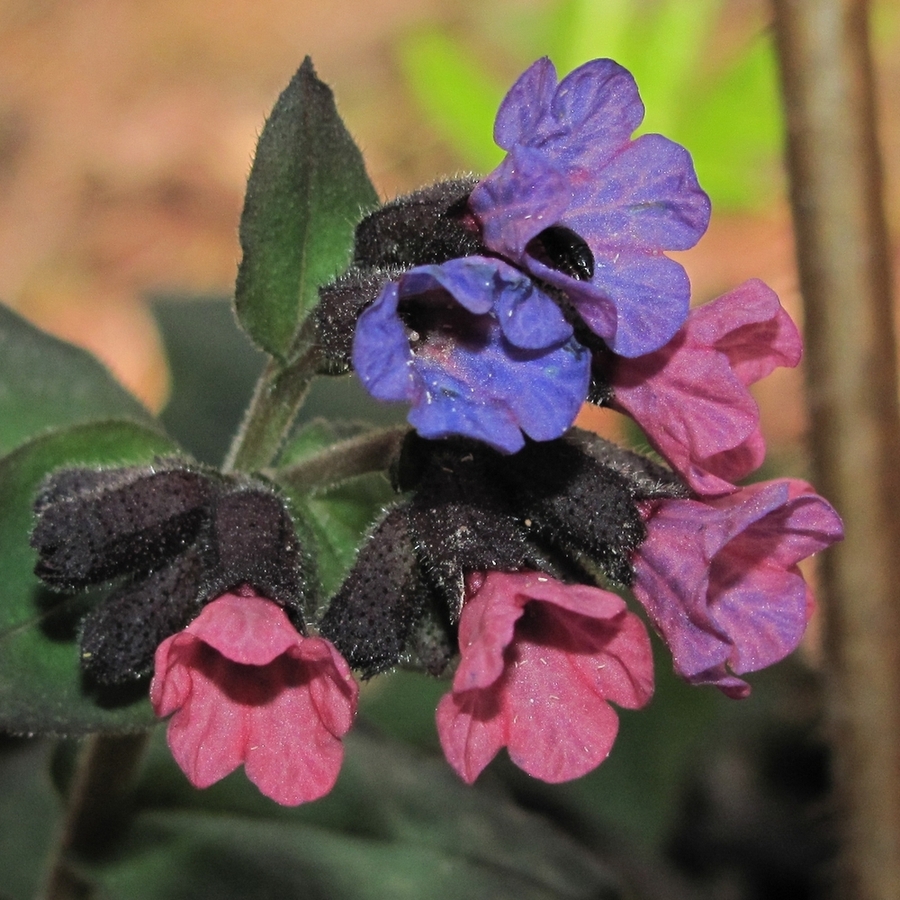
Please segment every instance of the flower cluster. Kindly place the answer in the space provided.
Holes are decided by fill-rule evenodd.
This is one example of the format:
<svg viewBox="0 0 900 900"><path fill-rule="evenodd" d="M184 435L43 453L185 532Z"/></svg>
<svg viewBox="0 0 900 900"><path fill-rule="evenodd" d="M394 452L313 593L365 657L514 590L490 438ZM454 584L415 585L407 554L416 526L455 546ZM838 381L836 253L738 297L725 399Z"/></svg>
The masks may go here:
<svg viewBox="0 0 900 900"><path fill-rule="evenodd" d="M352 367L375 398L411 402L409 422L424 441L408 442L424 460L398 489L414 492L379 522L322 621L322 629L365 675L410 658L433 671L461 653L451 692L438 707L438 727L448 760L470 781L502 745L526 771L552 781L577 776L602 760L616 731L608 700L633 708L648 700L652 684L643 626L603 584L627 585L671 651L676 671L692 684L711 683L735 698L750 692L741 675L780 660L799 643L812 605L798 562L842 537L836 512L805 483L788 479L738 488L766 456L758 408L748 388L779 366L796 366L802 353L799 333L772 290L753 280L712 302L689 311L690 286L682 268L662 251L691 248L708 225L709 206L685 149L656 134L631 139L644 114L632 77L611 60L594 60L560 81L546 58L525 71L502 103L493 134L507 157L486 179L445 181L389 203L360 223L351 271L321 291L320 336L337 370ZM585 399L633 417L668 469L570 429ZM351 347L346 322L358 320Z"/></svg>
<svg viewBox="0 0 900 900"><path fill-rule="evenodd" d="M707 229L710 207L685 149L657 134L631 139L644 114L633 76L611 60L592 60L558 83L551 61L542 58L521 76L500 106L494 130L495 141L509 153L499 167L482 181L450 181L396 201L373 214L359 226L353 270L322 293L323 339L335 356L346 355L346 320L365 307L355 331L351 361L366 387L377 399L411 401L410 422L424 438L467 435L511 454L521 448L525 435L538 441L559 437L570 427L589 390L592 351L601 349L628 359L650 353L668 342L687 317L690 289L684 269L662 252L691 248Z"/></svg>
<svg viewBox="0 0 900 900"><path fill-rule="evenodd" d="M167 739L176 759L196 787L208 786L242 764L263 793L284 804L295 804L327 794L336 779L342 759L341 736L349 729L359 692L343 659L325 639L306 635L304 610L314 606L315 577L310 560L297 537L295 523L280 497L262 482L229 478L197 469L180 460L162 460L151 467L61 470L47 478L35 503L37 518L31 541L38 554L36 573L52 588L70 591L107 583L113 589L85 618L80 631L81 661L86 677L100 685L122 684L154 673L150 696L158 716L171 715Z"/></svg>
<svg viewBox="0 0 900 900"><path fill-rule="evenodd" d="M841 519L807 483L788 479L738 486L763 463L765 448L750 384L800 359L801 337L774 293L756 280L690 312L687 274L664 251L690 248L706 229L710 209L685 149L656 134L631 138L644 113L631 75L611 60L593 60L560 81L546 58L529 67L500 106L494 135L507 157L487 178L444 181L384 205L357 225L352 266L321 290L316 316L319 348L332 374L354 369L374 398L411 403L410 429L388 468L399 498L372 523L344 580L320 610L311 544L297 511L283 499L290 475L227 476L172 459L144 468L61 470L47 479L35 504L36 573L51 587L68 591L107 583L112 592L83 619L80 658L87 677L108 685L152 675L150 696L178 763L198 787L211 784L241 764L263 792L284 804L299 803L325 794L335 780L358 696L351 667L367 679L401 664L453 680L435 715L445 757L462 778L471 783L503 746L521 769L551 783L579 777L603 762L619 727L613 706L639 709L654 691L647 618L672 653L675 670L690 683L714 685L733 698L747 696L746 674L783 659L801 639L813 602L797 563L841 538ZM571 425L585 400L608 406L635 419L663 462L623 449ZM630 588L637 612L612 590Z"/></svg>

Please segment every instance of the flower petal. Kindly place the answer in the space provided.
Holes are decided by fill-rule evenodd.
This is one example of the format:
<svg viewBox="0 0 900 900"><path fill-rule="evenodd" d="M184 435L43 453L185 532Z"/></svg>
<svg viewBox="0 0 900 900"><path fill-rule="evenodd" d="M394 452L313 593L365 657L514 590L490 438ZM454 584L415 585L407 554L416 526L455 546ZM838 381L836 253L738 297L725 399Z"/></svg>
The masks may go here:
<svg viewBox="0 0 900 900"><path fill-rule="evenodd" d="M395 282L390 282L385 287L374 304L363 312L358 321L353 345L352 358L353 366L368 391L378 399L386 401L398 401L411 400L415 395L415 384L412 371L413 356L405 329L397 313L399 298L399 288Z"/></svg>
<svg viewBox="0 0 900 900"><path fill-rule="evenodd" d="M617 718L607 700L629 707L643 706L652 692L652 664L649 640L641 621L626 611L621 598L597 588L565 584L536 572L507 573L489 572L464 607L460 622L461 662L454 679L452 692L441 700L436 714L440 739L449 763L471 784L502 746L507 746L513 761L530 774L552 783L576 778L595 767L606 757L617 733Z"/></svg>
<svg viewBox="0 0 900 900"><path fill-rule="evenodd" d="M297 643L298 634L282 609L270 601L259 597L227 593L205 607L198 616L185 630L232 662L246 665L265 666Z"/></svg>
<svg viewBox="0 0 900 900"><path fill-rule="evenodd" d="M528 270L538 277L565 291L587 325L609 345L616 354L626 357L640 356L652 352L668 342L683 323L688 313L690 294L690 284L682 265L661 254L603 250L594 253L595 265L594 275L590 282L577 280L530 257L524 260Z"/></svg>
<svg viewBox="0 0 900 900"><path fill-rule="evenodd" d="M796 563L842 538L841 522L835 511L804 482L784 480L760 483L708 502L693 500L663 500L645 505L647 540L636 550L634 591L672 651L676 670L690 682L714 683L733 696L744 696L750 690L727 672L726 665L738 674L777 662L796 647L807 623L808 591Z"/></svg>
<svg viewBox="0 0 900 900"><path fill-rule="evenodd" d="M694 246L709 226L710 200L698 183L690 154L681 146L658 134L646 134L628 144L608 161L600 173L587 173L572 186L573 200L559 221L583 237L590 246L643 251L684 250Z"/></svg>
<svg viewBox="0 0 900 900"><path fill-rule="evenodd" d="M587 395L590 375L590 354L571 337L572 330L554 302L532 286L530 279L504 261L475 256L410 270L361 317L354 345L354 363L365 386L379 399L408 399L413 405L408 420L423 437L433 439L459 434L482 441L505 453L517 452L524 444L523 432L540 441L558 437L570 427ZM400 354L393 345L382 355L379 340L384 334L407 333L397 310L400 303L417 331L404 338L410 357ZM401 373L387 372L387 365L400 365Z"/></svg>
<svg viewBox="0 0 900 900"><path fill-rule="evenodd" d="M608 701L634 709L644 705L652 693L653 681L649 639L639 618L624 611L604 623L597 619L540 604L516 641L517 654L506 685L506 704L513 718L508 723L508 749L513 762L534 777L553 783L579 778L600 764L607 757L617 734L618 720Z"/></svg>
<svg viewBox="0 0 900 900"><path fill-rule="evenodd" d="M307 638L292 630L283 611L265 598L249 595L224 595L206 606L201 615L189 628L165 640L157 649L150 695L157 716L171 715L166 735L174 758L195 787L207 787L244 763L248 777L268 796L287 806L318 798L329 791L337 778L343 755L340 737L349 729L359 693L346 664L324 638ZM272 658L271 651L279 646L285 648ZM264 662L234 661L256 659Z"/></svg>
<svg viewBox="0 0 900 900"><path fill-rule="evenodd" d="M596 171L616 149L624 144L643 120L644 110L633 76L627 69L610 59L594 59L575 69L562 80L551 102L551 126L538 129L538 139L543 150L551 150L569 167Z"/></svg>
<svg viewBox="0 0 900 900"><path fill-rule="evenodd" d="M568 179L542 153L522 147L514 147L497 169L479 183L471 193L469 203L481 226L484 244L495 252L515 261L521 258L529 241L546 228L556 224L570 204L571 192Z"/></svg>
<svg viewBox="0 0 900 900"><path fill-rule="evenodd" d="M245 772L263 793L283 805L295 805L317 799L330 791L336 781L343 758L343 746L340 738L349 728L356 697L349 674L344 678L333 670L330 656L320 664L305 664L291 654L278 660L266 674L281 688L271 702L253 707L246 714ZM333 699L326 710L329 720L335 720L333 706L341 707L336 716L347 724L337 735L326 725L313 688L327 684Z"/></svg>
<svg viewBox="0 0 900 900"><path fill-rule="evenodd" d="M494 123L494 140L501 148L509 150L516 144L525 143L529 137L537 131L541 120L547 113L557 86L557 74L554 66L548 57L543 57L531 65L517 80L501 103Z"/></svg>
<svg viewBox="0 0 900 900"><path fill-rule="evenodd" d="M545 293L536 287L530 278L520 275L514 280L500 280L496 300L496 312L501 330L508 341L516 347L525 350L539 350L563 343L573 336L573 328L566 320L557 304Z"/></svg>
<svg viewBox="0 0 900 900"><path fill-rule="evenodd" d="M644 430L652 444L699 494L710 495L734 491L733 483L745 477L762 463L766 449L759 428L759 408L746 386L770 373L777 365L794 366L800 359L801 337L774 293L760 281L750 281L715 301L692 310L679 334L663 348L638 358L617 360L612 375L614 407L631 415Z"/></svg>
<svg viewBox="0 0 900 900"><path fill-rule="evenodd" d="M495 122L494 137L497 144L510 152L516 145L538 149L555 155L568 166L596 169L619 147L626 142L643 119L644 111L633 77L626 69L609 59L593 60L572 71L558 86L556 72L551 62L545 58L536 62L519 78L502 103Z"/></svg>

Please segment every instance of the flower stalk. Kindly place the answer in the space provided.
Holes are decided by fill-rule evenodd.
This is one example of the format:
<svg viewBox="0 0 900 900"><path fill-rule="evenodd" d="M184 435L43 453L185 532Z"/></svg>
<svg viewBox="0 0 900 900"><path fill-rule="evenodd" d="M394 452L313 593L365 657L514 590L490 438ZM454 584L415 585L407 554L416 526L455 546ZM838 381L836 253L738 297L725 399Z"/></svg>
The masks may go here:
<svg viewBox="0 0 900 900"><path fill-rule="evenodd" d="M281 482L298 490L309 490L322 486L334 484L359 475L386 470L397 453L404 438L409 430L406 424L365 433L331 445L322 451L300 462L282 469L279 476Z"/></svg>
<svg viewBox="0 0 900 900"><path fill-rule="evenodd" d="M811 446L816 482L841 512L846 524L846 541L823 558L822 584L831 736L834 743L834 767L843 836L839 895L868 900L894 898L900 878L900 681L900 516L900 475L896 463L900 449L895 340L892 317L890 255L884 212L871 60L867 30L868 4L859 0L774 0L775 26L788 130L788 159L800 278L806 311L808 401L812 423Z"/></svg>
<svg viewBox="0 0 900 900"><path fill-rule="evenodd" d="M37 895L37 900L81 900L90 895L90 887L69 863L69 853L89 853L111 837L114 825L122 813L122 801L143 758L150 733L124 735L92 735L82 747L68 796L68 806L53 849L47 876Z"/></svg>
<svg viewBox="0 0 900 900"><path fill-rule="evenodd" d="M222 467L224 473L239 471L258 471L270 465L287 435L302 405L311 382L318 368L319 348L311 342L305 351L294 361L286 366L271 358L258 381L248 410ZM312 328L312 320L308 320L307 327Z"/></svg>

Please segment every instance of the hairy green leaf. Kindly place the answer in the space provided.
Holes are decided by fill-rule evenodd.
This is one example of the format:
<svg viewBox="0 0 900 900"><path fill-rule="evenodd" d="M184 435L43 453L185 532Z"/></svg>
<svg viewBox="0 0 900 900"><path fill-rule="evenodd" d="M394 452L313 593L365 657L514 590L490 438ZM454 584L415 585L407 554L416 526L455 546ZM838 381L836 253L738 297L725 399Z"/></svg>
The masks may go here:
<svg viewBox="0 0 900 900"><path fill-rule="evenodd" d="M118 384L106 368L89 353L43 332L5 306L0 305L0 456L28 439L52 428L116 417L148 423L152 417L141 404Z"/></svg>
<svg viewBox="0 0 900 900"><path fill-rule="evenodd" d="M238 272L235 300L239 321L254 342L271 355L285 361L291 354L298 330L317 301L317 288L338 274L347 264L355 226L364 212L378 204L378 197L367 176L361 155L337 113L331 90L318 79L308 56L276 103L261 133L249 181L239 230L243 256Z"/></svg>
<svg viewBox="0 0 900 900"><path fill-rule="evenodd" d="M66 465L106 465L145 464L157 456L171 454L178 449L158 431L129 422L106 422L76 426L37 437L0 460L0 703L0 732L78 734L96 731L128 731L151 725L154 717L146 698L146 685L138 685L134 692L99 691L83 683L76 640L79 621L88 604L97 600L84 593L73 595L53 593L43 588L33 573L35 554L28 542L33 522L32 503L40 481L50 472Z"/></svg>

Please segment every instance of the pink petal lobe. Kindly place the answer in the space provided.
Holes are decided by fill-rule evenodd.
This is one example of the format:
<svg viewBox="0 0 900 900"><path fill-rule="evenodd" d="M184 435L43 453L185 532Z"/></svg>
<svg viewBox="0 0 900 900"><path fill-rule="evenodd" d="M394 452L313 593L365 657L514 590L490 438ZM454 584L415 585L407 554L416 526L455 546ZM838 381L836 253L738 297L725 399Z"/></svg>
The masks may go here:
<svg viewBox="0 0 900 900"><path fill-rule="evenodd" d="M596 767L608 754L617 733L617 717L607 701L635 709L647 702L653 690L652 661L648 636L640 620L625 610L624 602L614 594L584 585L566 585L538 572L490 573L463 609L460 625L462 659L451 693L442 698L437 711L438 731L446 757L463 779L471 783L504 745L513 761L529 774L549 782L571 780ZM469 679L470 660L490 659L491 679Z"/></svg>
<svg viewBox="0 0 900 900"><path fill-rule="evenodd" d="M499 715L497 699L491 692L473 690L447 693L439 702L436 713L436 722L442 748L449 764L467 784L472 784L500 749L506 744L505 717Z"/></svg>
<svg viewBox="0 0 900 900"><path fill-rule="evenodd" d="M263 793L283 805L294 805L321 797L333 787L344 755L340 738L350 728L359 692L346 663L327 641L298 634L278 605L255 595L227 594L209 604L188 628L164 641L157 650L150 698L158 716L171 715L166 736L173 756L194 786L206 788L244 763L247 775Z"/></svg>
<svg viewBox="0 0 900 900"><path fill-rule="evenodd" d="M187 631L234 662L249 665L266 665L296 643L297 633L282 609L270 601L257 596L245 596L229 593L217 599L214 606L209 603L194 621L188 626Z"/></svg>
<svg viewBox="0 0 900 900"><path fill-rule="evenodd" d="M757 468L764 460L765 446L759 427L759 409L747 387L780 366L796 366L802 349L799 333L773 292L760 281L749 281L722 297L691 311L684 326L671 342L655 352L631 359L618 359L613 373L614 407L632 416L643 428L652 444L688 482L697 493L708 496L732 492L735 483Z"/></svg>

